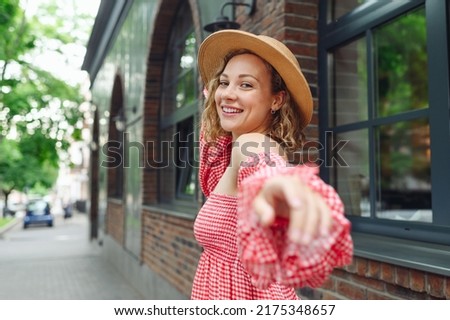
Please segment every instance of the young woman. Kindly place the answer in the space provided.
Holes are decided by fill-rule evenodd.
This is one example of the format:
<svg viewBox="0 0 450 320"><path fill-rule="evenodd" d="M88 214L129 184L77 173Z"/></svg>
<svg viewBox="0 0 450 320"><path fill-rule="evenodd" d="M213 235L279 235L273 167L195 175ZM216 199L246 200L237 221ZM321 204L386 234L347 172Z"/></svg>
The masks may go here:
<svg viewBox="0 0 450 320"><path fill-rule="evenodd" d="M325 281L334 267L351 263L353 248L350 232L350 223L344 218L342 201L332 187L324 183L317 175L317 167L290 164L294 154L302 147L304 137L302 131L311 120L313 103L309 87L293 54L285 45L273 38L235 30L225 30L211 34L200 46L198 60L200 74L205 84L205 109L202 117L201 140L200 183L207 200L197 216L194 228L196 239L204 248L193 284L191 299L297 299L295 288L305 286L318 287Z"/></svg>

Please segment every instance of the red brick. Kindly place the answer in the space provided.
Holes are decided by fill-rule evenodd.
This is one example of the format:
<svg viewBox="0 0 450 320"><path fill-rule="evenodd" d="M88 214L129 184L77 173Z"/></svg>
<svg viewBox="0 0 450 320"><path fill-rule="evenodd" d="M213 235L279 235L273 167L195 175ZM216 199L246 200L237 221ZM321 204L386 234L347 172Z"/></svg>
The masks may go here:
<svg viewBox="0 0 450 320"><path fill-rule="evenodd" d="M343 298L339 296L332 292L325 291L327 292L323 292L322 296L322 300L340 300Z"/></svg>
<svg viewBox="0 0 450 320"><path fill-rule="evenodd" d="M312 59L317 60L317 51L317 47L315 44L295 43L289 43L289 47L295 55L300 57L299 63L303 69L305 67L303 63L302 64L303 59L308 58Z"/></svg>
<svg viewBox="0 0 450 320"><path fill-rule="evenodd" d="M313 45L317 44L318 36L318 34L313 32L301 32L301 33L296 30L286 30L285 35L285 39L288 40L296 41L300 43L308 44Z"/></svg>
<svg viewBox="0 0 450 320"><path fill-rule="evenodd" d="M366 299L366 294L364 289L351 283L346 282L342 281L337 281L336 286L336 291L337 293L342 295L348 299L357 300L362 300Z"/></svg>
<svg viewBox="0 0 450 320"><path fill-rule="evenodd" d="M450 278L447 277L445 283L446 281L445 288L445 295L446 299L450 299Z"/></svg>
<svg viewBox="0 0 450 320"><path fill-rule="evenodd" d="M123 245L124 243L124 211L123 204L116 201L108 201L106 221L106 231L118 244Z"/></svg>
<svg viewBox="0 0 450 320"><path fill-rule="evenodd" d="M336 280L343 279L349 279L350 275L349 273L342 269L337 268L333 271L332 275L335 277Z"/></svg>
<svg viewBox="0 0 450 320"><path fill-rule="evenodd" d="M401 286L389 284L386 284L386 292L391 295L395 298L402 299L423 300L428 298L426 294L413 291L407 288Z"/></svg>
<svg viewBox="0 0 450 320"><path fill-rule="evenodd" d="M294 15L286 15L285 18L285 23L290 27L298 28L303 29L307 29L316 31L317 29L317 20L315 19L304 18L300 18Z"/></svg>
<svg viewBox="0 0 450 320"><path fill-rule="evenodd" d="M322 285L321 288L323 289L327 289L333 291L335 290L335 281L334 277L330 276Z"/></svg>
<svg viewBox="0 0 450 320"><path fill-rule="evenodd" d="M143 263L152 269L162 277L166 279L176 288L185 294L189 296L193 279L201 250L195 241L192 230L193 224L193 220L180 218L148 211L145 208L142 213L143 228L144 239L142 245L142 251Z"/></svg>
<svg viewBox="0 0 450 320"><path fill-rule="evenodd" d="M390 300L393 298L391 297L385 293L381 292L371 291L373 290L367 290L367 300Z"/></svg>
<svg viewBox="0 0 450 320"><path fill-rule="evenodd" d="M286 3L285 11L287 14L291 13L295 13L299 16L307 17L312 18L315 20L317 19L318 13L317 7L314 5L306 5L302 3Z"/></svg>
<svg viewBox="0 0 450 320"><path fill-rule="evenodd" d="M366 276L378 279L380 275L380 263L378 262L374 261L370 260L372 261L368 261L368 266L366 274Z"/></svg>
<svg viewBox="0 0 450 320"><path fill-rule="evenodd" d="M381 280L385 281L389 283L394 283L395 279L395 269L393 266L386 263L381 263Z"/></svg>
<svg viewBox="0 0 450 320"><path fill-rule="evenodd" d="M350 277L352 281L353 282L367 288L371 288L375 289L379 291L383 291L385 288L385 283L377 279L373 279L356 275L351 275Z"/></svg>
<svg viewBox="0 0 450 320"><path fill-rule="evenodd" d="M410 280L409 273L409 269L408 269L401 267L396 267L395 270L395 283L403 287L408 288L409 288L409 282L410 284L409 278Z"/></svg>
<svg viewBox="0 0 450 320"><path fill-rule="evenodd" d="M444 293L445 279L443 276L431 274L428 274L427 280L427 292L431 295L438 298L442 298L446 295Z"/></svg>
<svg viewBox="0 0 450 320"><path fill-rule="evenodd" d="M358 258L353 258L356 260L357 268L357 274L361 276L365 275L367 271L368 267L368 262L366 259Z"/></svg>
<svg viewBox="0 0 450 320"><path fill-rule="evenodd" d="M421 292L425 292L426 275L424 272L415 270L410 270L410 288L415 291Z"/></svg>

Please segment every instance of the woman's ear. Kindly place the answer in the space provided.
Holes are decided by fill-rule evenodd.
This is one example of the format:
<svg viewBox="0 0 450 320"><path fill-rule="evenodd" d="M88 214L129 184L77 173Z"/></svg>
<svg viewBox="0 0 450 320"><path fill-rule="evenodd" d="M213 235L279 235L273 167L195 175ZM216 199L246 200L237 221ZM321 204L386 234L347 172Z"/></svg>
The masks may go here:
<svg viewBox="0 0 450 320"><path fill-rule="evenodd" d="M279 110L283 105L285 101L286 92L283 90L274 95L274 98L271 109L275 111Z"/></svg>

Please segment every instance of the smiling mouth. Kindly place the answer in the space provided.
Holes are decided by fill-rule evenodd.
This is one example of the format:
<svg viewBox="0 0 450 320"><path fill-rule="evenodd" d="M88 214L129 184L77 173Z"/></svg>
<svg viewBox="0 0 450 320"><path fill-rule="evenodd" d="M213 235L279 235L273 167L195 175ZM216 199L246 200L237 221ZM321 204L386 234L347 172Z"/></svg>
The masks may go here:
<svg viewBox="0 0 450 320"><path fill-rule="evenodd" d="M233 114L242 113L243 111L243 110L235 108L229 107L222 107L223 112L227 114Z"/></svg>

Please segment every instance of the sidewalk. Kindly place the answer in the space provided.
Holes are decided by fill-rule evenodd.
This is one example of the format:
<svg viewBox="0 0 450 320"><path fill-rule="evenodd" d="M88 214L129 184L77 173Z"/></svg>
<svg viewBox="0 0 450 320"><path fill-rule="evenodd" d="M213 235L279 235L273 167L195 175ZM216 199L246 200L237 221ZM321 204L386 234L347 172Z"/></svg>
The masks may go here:
<svg viewBox="0 0 450 320"><path fill-rule="evenodd" d="M2 238L3 234L7 233L6 232L14 227L21 222L19 218L15 218L12 220L7 224L0 227L0 239ZM0 209L0 213L1 215L1 211Z"/></svg>
<svg viewBox="0 0 450 320"><path fill-rule="evenodd" d="M88 241L88 223L86 214L75 213L72 218L65 219L61 216L56 217L54 228L40 227L23 230L20 217L13 225L0 229L0 300L36 300L45 299L90 300L134 300L143 299L141 295L134 289L130 285L114 267L106 262L101 254L101 248L97 243Z"/></svg>

